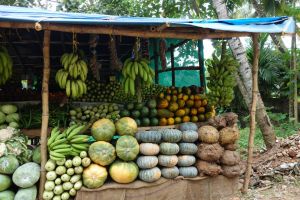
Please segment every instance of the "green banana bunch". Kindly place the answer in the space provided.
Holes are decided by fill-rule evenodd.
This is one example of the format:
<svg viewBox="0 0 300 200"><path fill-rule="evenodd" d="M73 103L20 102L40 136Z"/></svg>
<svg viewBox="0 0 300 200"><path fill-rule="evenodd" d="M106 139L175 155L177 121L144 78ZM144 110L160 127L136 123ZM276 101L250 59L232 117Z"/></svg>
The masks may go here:
<svg viewBox="0 0 300 200"><path fill-rule="evenodd" d="M0 46L0 85L1 85L5 84L8 79L12 76L12 69L13 63L11 58L6 48L2 46L1 48Z"/></svg>
<svg viewBox="0 0 300 200"><path fill-rule="evenodd" d="M89 136L87 135L83 135L80 133L84 128L86 126L73 125L61 132L58 127L53 128L47 143L50 158L56 161L62 160L63 159L67 157L65 156L75 156L79 155L81 151L87 151L89 146L88 141Z"/></svg>
<svg viewBox="0 0 300 200"><path fill-rule="evenodd" d="M134 96L136 92L136 88L135 81L137 77L140 77L142 84L147 85L149 86L153 84L153 78L155 77L155 73L153 69L149 66L149 60L143 58L136 60L132 60L131 58L127 58L124 63L122 71L123 78L122 85L126 94L130 93L133 97Z"/></svg>
<svg viewBox="0 0 300 200"><path fill-rule="evenodd" d="M209 81L207 85L209 89L208 97L209 99L210 104L213 105L221 107L225 106L229 106L234 97L234 93L233 90L236 85L236 81L234 77L234 75L236 72L238 65L238 63L231 57L233 56L225 55L220 59L215 55L217 54L213 54L212 59L206 61L207 70L209 74L210 75L208 79Z"/></svg>

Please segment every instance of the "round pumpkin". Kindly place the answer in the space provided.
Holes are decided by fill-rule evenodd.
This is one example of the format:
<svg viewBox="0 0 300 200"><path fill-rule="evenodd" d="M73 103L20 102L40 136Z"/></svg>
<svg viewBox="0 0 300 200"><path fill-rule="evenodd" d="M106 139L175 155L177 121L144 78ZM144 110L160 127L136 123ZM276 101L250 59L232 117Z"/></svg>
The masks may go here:
<svg viewBox="0 0 300 200"><path fill-rule="evenodd" d="M138 158L136 162L139 168L144 169L149 169L157 166L158 162L158 158L155 156L142 156L138 157Z"/></svg>
<svg viewBox="0 0 300 200"><path fill-rule="evenodd" d="M163 129L162 131L161 129L162 139L163 141L168 142L174 143L179 142L182 138L182 132L180 130L174 129Z"/></svg>
<svg viewBox="0 0 300 200"><path fill-rule="evenodd" d="M91 130L92 135L95 139L97 141L104 141L108 142L111 141L111 140L115 134L116 131L114 123L111 120L107 119L101 119L97 121L92 125Z"/></svg>
<svg viewBox="0 0 300 200"><path fill-rule="evenodd" d="M184 155L192 155L196 153L197 153L198 148L196 144L192 143L179 143L179 145L180 153Z"/></svg>
<svg viewBox="0 0 300 200"><path fill-rule="evenodd" d="M179 169L175 166L173 167L167 168L163 168L161 169L161 173L164 178L171 179L176 178L179 174Z"/></svg>
<svg viewBox="0 0 300 200"><path fill-rule="evenodd" d="M198 132L193 130L186 130L188 131L183 131L182 134L182 141L185 142L192 142L190 143L197 141L198 137Z"/></svg>
<svg viewBox="0 0 300 200"><path fill-rule="evenodd" d="M198 130L198 132L199 140L205 143L210 143L208 144L217 143L219 139L219 133L217 129L212 126L206 125L201 127Z"/></svg>
<svg viewBox="0 0 300 200"><path fill-rule="evenodd" d="M158 180L161 176L161 170L157 167L155 167L151 169L140 170L139 175L139 179L146 182L154 182Z"/></svg>
<svg viewBox="0 0 300 200"><path fill-rule="evenodd" d="M106 180L108 175L106 168L96 164L92 164L83 170L82 179L83 177L83 184L88 188L93 189L98 188L102 186Z"/></svg>
<svg viewBox="0 0 300 200"><path fill-rule="evenodd" d="M128 162L116 161L110 166L109 171L109 173L111 177L115 182L120 183L130 183L134 181L137 177L139 173L139 170L137 165L133 162Z"/></svg>
<svg viewBox="0 0 300 200"><path fill-rule="evenodd" d="M161 141L161 137L162 137L160 132L158 131L141 131L137 133L136 134L135 136L138 141L148 143L160 143Z"/></svg>
<svg viewBox="0 0 300 200"><path fill-rule="evenodd" d="M117 140L116 147L116 152L118 157L125 161L131 161L135 159L139 153L139 145L137 141L134 137L129 135L124 135L126 136L122 136Z"/></svg>
<svg viewBox="0 0 300 200"><path fill-rule="evenodd" d="M198 126L194 123L192 122L187 122L180 124L179 130L180 129L182 131L191 131L189 130L193 131L197 131L198 130Z"/></svg>
<svg viewBox="0 0 300 200"><path fill-rule="evenodd" d="M177 164L178 160L178 157L174 155L159 155L158 157L159 165L166 167L173 167Z"/></svg>
<svg viewBox="0 0 300 200"><path fill-rule="evenodd" d="M113 145L107 142L101 141L97 141L99 142L95 142L90 145L89 150L88 152L89 156L94 163L104 166L111 164L115 159L116 158L116 154L115 149Z"/></svg>
<svg viewBox="0 0 300 200"><path fill-rule="evenodd" d="M198 171L196 167L180 167L179 170L179 174L184 177L188 178L192 178L197 176L198 175Z"/></svg>
<svg viewBox="0 0 300 200"><path fill-rule="evenodd" d="M191 166L195 164L196 160L195 156L189 155L181 155L179 156L178 157L178 161L177 165L181 167L186 167Z"/></svg>
<svg viewBox="0 0 300 200"><path fill-rule="evenodd" d="M135 120L129 117L123 117L117 121L115 125L116 125L116 129L118 134L121 135L129 135L134 136L136 133L138 129L137 128L137 124Z"/></svg>
<svg viewBox="0 0 300 200"><path fill-rule="evenodd" d="M140 147L140 153L147 156L153 156L158 154L160 150L158 145L157 144L149 143L141 143L139 149Z"/></svg>
<svg viewBox="0 0 300 200"><path fill-rule="evenodd" d="M168 143L164 142L160 144L160 153L166 155L176 155L179 151L179 146L175 143Z"/></svg>

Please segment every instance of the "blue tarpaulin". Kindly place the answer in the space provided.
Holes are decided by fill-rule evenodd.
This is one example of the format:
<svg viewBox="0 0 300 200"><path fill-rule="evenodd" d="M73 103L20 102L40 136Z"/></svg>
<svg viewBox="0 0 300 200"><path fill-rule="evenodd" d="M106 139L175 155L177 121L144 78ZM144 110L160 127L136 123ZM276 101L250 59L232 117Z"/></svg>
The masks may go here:
<svg viewBox="0 0 300 200"><path fill-rule="evenodd" d="M282 17L255 18L241 19L228 19L212 20L190 19L159 18L141 17L116 16L96 14L75 13L47 11L42 9L7 6L0 6L0 22L44 22L62 24L71 24L94 25L103 25L126 26L159 26L167 23L171 27L192 27L207 28L216 30L240 32L260 33L275 33L288 34L295 33L295 22L293 18L284 16Z"/></svg>

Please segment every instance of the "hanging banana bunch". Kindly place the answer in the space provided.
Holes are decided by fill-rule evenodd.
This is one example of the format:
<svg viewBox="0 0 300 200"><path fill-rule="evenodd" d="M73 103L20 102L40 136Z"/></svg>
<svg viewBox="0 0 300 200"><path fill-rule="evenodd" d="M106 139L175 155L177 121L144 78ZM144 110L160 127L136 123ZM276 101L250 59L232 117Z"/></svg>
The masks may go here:
<svg viewBox="0 0 300 200"><path fill-rule="evenodd" d="M6 48L2 46L1 48L0 46L0 85L1 85L5 84L8 79L12 76L12 69L13 63L11 58Z"/></svg>
<svg viewBox="0 0 300 200"><path fill-rule="evenodd" d="M76 99L83 96L83 95L87 93L87 87L85 82L87 78L88 70L87 63L82 59L82 55L78 49L77 51L76 41L73 37L73 53L65 53L61 56L60 61L62 65L63 69L58 70L55 77L56 81L61 89L65 89L66 90L66 94L67 96L73 98L71 99Z"/></svg>
<svg viewBox="0 0 300 200"><path fill-rule="evenodd" d="M208 96L210 104L219 107L224 107L229 106L234 97L234 90L233 90L236 85L236 81L234 75L236 72L238 65L238 63L234 60L232 56L228 55L224 55L222 59L220 57L220 59L214 54L213 53L212 59L206 61L207 71L208 69L209 75L210 75L208 79L209 81L207 85L210 91L209 90Z"/></svg>
<svg viewBox="0 0 300 200"><path fill-rule="evenodd" d="M150 62L148 59L144 58L139 58L137 51L136 49L135 52L135 57L134 59L130 58L127 58L124 63L122 71L123 80L122 84L124 88L124 90L126 94L130 93L131 95L135 95L136 93L137 82L135 82L139 79L142 85L150 86L153 82L153 78L155 77L155 73L153 69L149 66ZM139 44L139 40L137 43Z"/></svg>

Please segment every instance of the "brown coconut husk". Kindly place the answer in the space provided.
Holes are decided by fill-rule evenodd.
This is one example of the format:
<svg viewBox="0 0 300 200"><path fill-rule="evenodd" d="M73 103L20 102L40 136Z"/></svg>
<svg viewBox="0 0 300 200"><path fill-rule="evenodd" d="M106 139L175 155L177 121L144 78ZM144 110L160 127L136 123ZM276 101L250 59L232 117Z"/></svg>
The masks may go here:
<svg viewBox="0 0 300 200"><path fill-rule="evenodd" d="M219 135L220 133L219 141L221 145L224 145L234 143L238 140L239 136L239 131L237 127L235 126L233 127L227 127L220 130Z"/></svg>
<svg viewBox="0 0 300 200"><path fill-rule="evenodd" d="M217 129L215 127L206 125L201 127L198 130L198 134L199 140L205 143L210 143L208 144L217 143L219 139L219 133Z"/></svg>
<svg viewBox="0 0 300 200"><path fill-rule="evenodd" d="M238 146L238 144L236 143L232 143L224 145L224 149L227 150L233 151L237 150Z"/></svg>
<svg viewBox="0 0 300 200"><path fill-rule="evenodd" d="M239 164L240 160L240 154L236 151L225 150L220 160L220 161L223 165L227 165L231 166Z"/></svg>
<svg viewBox="0 0 300 200"><path fill-rule="evenodd" d="M223 147L218 144L220 143L210 144L202 143L198 145L197 157L203 160L210 162L214 162L218 161L221 157L224 151L224 149Z"/></svg>
<svg viewBox="0 0 300 200"><path fill-rule="evenodd" d="M241 169L239 165L230 166L226 165L223 165L222 168L222 174L227 177L230 178L235 177L240 175L241 171Z"/></svg>
<svg viewBox="0 0 300 200"><path fill-rule="evenodd" d="M218 129L219 130L226 127L233 127L238 121L238 115L232 112L228 112L230 113L225 113L221 115L219 115L209 119L208 122L208 124Z"/></svg>
<svg viewBox="0 0 300 200"><path fill-rule="evenodd" d="M196 166L198 170L199 174L204 174L210 176L216 176L218 175L222 172L222 168L218 165L216 163L212 163L200 160L198 160L196 164Z"/></svg>

